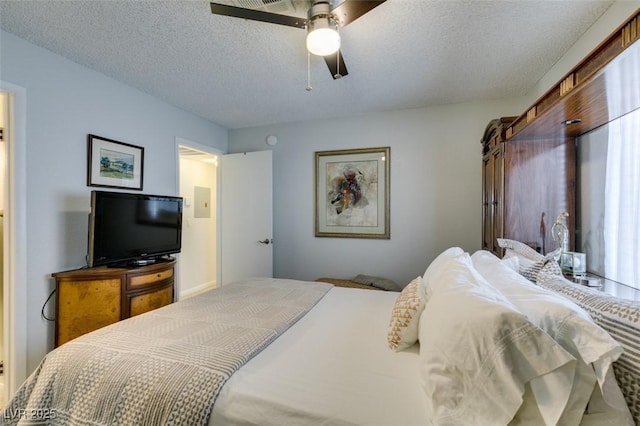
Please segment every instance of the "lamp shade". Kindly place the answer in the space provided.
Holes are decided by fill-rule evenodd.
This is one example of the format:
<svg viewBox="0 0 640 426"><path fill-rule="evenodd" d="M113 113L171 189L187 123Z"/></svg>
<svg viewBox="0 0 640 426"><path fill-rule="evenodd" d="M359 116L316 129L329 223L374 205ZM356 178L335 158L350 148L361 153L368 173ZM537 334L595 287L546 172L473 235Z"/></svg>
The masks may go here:
<svg viewBox="0 0 640 426"><path fill-rule="evenodd" d="M312 54L320 56L325 56L335 53L340 47L340 37L336 27L328 17L320 17L312 20L309 24L309 28L306 41L307 50Z"/></svg>

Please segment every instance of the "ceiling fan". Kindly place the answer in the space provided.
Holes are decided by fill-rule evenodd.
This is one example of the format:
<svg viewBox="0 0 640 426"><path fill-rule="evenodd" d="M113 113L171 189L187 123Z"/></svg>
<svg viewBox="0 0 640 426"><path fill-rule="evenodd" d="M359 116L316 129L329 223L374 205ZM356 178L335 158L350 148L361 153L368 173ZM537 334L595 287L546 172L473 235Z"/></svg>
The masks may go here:
<svg viewBox="0 0 640 426"><path fill-rule="evenodd" d="M309 53L323 57L334 79L340 78L348 74L340 49L340 38L338 29L347 25L386 1L382 0L309 0L310 6L307 13L307 19L252 9L211 2L211 10L213 14L229 16L293 27L307 30L307 49ZM261 0L266 5L274 0Z"/></svg>

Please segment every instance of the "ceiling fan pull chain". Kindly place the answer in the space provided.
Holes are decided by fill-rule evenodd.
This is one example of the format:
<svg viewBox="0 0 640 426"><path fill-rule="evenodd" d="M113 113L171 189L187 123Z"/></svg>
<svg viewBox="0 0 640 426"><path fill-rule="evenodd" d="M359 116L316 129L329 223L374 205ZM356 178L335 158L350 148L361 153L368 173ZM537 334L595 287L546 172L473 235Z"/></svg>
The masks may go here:
<svg viewBox="0 0 640 426"><path fill-rule="evenodd" d="M307 51L307 85L305 89L306 91L310 91L313 89L311 85L310 78L310 58L311 54Z"/></svg>
<svg viewBox="0 0 640 426"><path fill-rule="evenodd" d="M342 77L341 73L340 72L340 51L339 49L336 53L336 67L337 73L336 71L335 79L338 79Z"/></svg>

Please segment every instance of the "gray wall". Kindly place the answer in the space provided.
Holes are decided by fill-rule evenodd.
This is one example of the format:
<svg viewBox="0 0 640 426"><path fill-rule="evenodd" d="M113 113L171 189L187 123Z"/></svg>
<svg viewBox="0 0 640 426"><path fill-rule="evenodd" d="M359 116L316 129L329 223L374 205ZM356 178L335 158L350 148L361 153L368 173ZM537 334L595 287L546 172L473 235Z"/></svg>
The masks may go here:
<svg viewBox="0 0 640 426"><path fill-rule="evenodd" d="M274 273L278 278L313 279L323 276L346 278L360 273L387 277L404 286L413 278L424 273L429 262L443 249L455 245L471 251L481 248L481 137L489 120L518 111L521 107L510 100L473 104L463 104L389 112L360 117L232 130L229 134L229 152L237 152L273 149L274 177ZM380 240L314 237L314 151L371 147L391 146L390 178L391 182L391 240ZM278 144L271 149L265 143L265 137L270 134L278 136Z"/></svg>
<svg viewBox="0 0 640 426"><path fill-rule="evenodd" d="M32 371L53 345L54 333L52 324L41 318L40 311L54 285L51 273L84 266L87 249L87 228L91 187L86 187L86 140L89 133L144 147L145 151L144 176L144 193L175 194L177 190L175 137L180 137L227 151L227 130L87 68L33 45L6 32L1 32L0 39L2 56L0 75L2 81L26 88L27 190L27 281L15 284L27 287L28 303L27 321L28 371ZM53 308L47 311L53 317Z"/></svg>

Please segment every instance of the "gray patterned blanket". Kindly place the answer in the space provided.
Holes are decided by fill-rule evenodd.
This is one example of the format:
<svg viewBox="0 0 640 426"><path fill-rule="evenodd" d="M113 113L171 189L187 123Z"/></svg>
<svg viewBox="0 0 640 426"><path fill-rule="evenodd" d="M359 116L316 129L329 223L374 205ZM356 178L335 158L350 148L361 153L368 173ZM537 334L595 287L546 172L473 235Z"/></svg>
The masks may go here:
<svg viewBox="0 0 640 426"><path fill-rule="evenodd" d="M624 351L617 361L613 363L614 374L621 389L636 425L640 425L640 302L622 299L582 285L571 282L561 276L552 274L543 274L538 277L537 284L542 287L546 288L561 294L576 303L588 312L596 323L604 329L618 342L623 346Z"/></svg>
<svg viewBox="0 0 640 426"><path fill-rule="evenodd" d="M9 424L93 425L206 425L220 388L234 372L308 312L331 288L330 284L273 279L255 279L232 284L112 325L80 337L49 353L8 404L0 416L0 423Z"/></svg>

